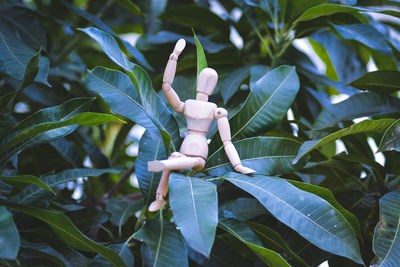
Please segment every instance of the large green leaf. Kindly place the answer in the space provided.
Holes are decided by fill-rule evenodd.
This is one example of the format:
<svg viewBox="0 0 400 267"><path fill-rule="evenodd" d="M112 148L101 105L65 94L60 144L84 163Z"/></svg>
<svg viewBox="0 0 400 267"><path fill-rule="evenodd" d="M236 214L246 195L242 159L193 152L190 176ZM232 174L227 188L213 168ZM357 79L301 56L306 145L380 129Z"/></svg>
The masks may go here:
<svg viewBox="0 0 400 267"><path fill-rule="evenodd" d="M400 120L396 120L393 124L389 126L387 130L385 132L381 140L378 150L379 151L377 152L394 150L400 152Z"/></svg>
<svg viewBox="0 0 400 267"><path fill-rule="evenodd" d="M124 121L111 114L107 114L88 112L84 112L71 117L68 115L58 121L52 122L44 122L36 121L36 124L32 124L30 128L26 128L23 130L19 130L17 125L16 127L17 129L9 135L5 136L4 140L9 140L5 145L0 152L10 148L20 143L25 142L29 139L33 138L38 135L45 132L64 127L73 125L90 126L96 126L102 124L111 122L115 122L124 123Z"/></svg>
<svg viewBox="0 0 400 267"><path fill-rule="evenodd" d="M194 31L193 32L194 38L196 46L197 65L197 70L196 83L194 87L194 95L195 97L197 92L196 90L197 80L200 73L202 69L207 68L207 61L205 55L204 50Z"/></svg>
<svg viewBox="0 0 400 267"><path fill-rule="evenodd" d="M136 173L138 180L139 186L141 190L145 196L145 204L148 205L155 197L157 187L161 177L161 172L149 172L147 164L149 161L166 159L167 155L163 146L163 142L161 137L159 131L154 131L146 130L141 139L139 145L139 151L137 160L135 162Z"/></svg>
<svg viewBox="0 0 400 267"><path fill-rule="evenodd" d="M223 78L221 83L220 86L221 90L220 92L224 101L224 104L226 104L230 98L234 95L243 81L244 80L249 76L252 68L251 66L246 66L239 68L229 73Z"/></svg>
<svg viewBox="0 0 400 267"><path fill-rule="evenodd" d="M33 243L25 241L21 241L21 246L24 250L23 249L23 254L24 256L29 253L29 255L35 256L39 256L50 260L51 261L55 263L59 266L72 267L71 265L63 255L47 244L45 243Z"/></svg>
<svg viewBox="0 0 400 267"><path fill-rule="evenodd" d="M367 90L372 91L378 93L392 93L400 89L400 72L392 70L385 70L381 71L377 71L369 72L364 75L358 79L348 84L362 90Z"/></svg>
<svg viewBox="0 0 400 267"><path fill-rule="evenodd" d="M216 185L206 180L179 174L172 173L170 177L169 184L170 193L169 194L169 200L176 224L179 228L189 246L207 257L210 255L215 236L216 229L218 222L218 202Z"/></svg>
<svg viewBox="0 0 400 267"><path fill-rule="evenodd" d="M270 247L276 251L278 251L282 253L286 253L292 257L298 262L302 264L303 266L307 266L307 264L304 260L291 250L289 246L286 244L285 240L281 237L279 233L268 227L264 225L255 222L251 222L251 221L246 223L252 230L260 236L262 241Z"/></svg>
<svg viewBox="0 0 400 267"><path fill-rule="evenodd" d="M72 169L68 170L64 170L56 174L46 176L40 179L51 188L53 188L58 185L66 183L74 180L80 177L93 176L99 176L105 173L118 173L119 171L112 169ZM28 185L22 189L20 193L9 199L14 202L28 204L42 197L47 192L43 188L36 185Z"/></svg>
<svg viewBox="0 0 400 267"><path fill-rule="evenodd" d="M301 146L298 152L296 157L293 161L293 163L297 163L300 159L313 150L323 145L349 135L360 133L377 132L384 132L396 120L392 119L382 119L380 120L366 120L328 135L320 139L309 141L304 142Z"/></svg>
<svg viewBox="0 0 400 267"><path fill-rule="evenodd" d="M362 263L360 252L355 233L347 220L333 206L323 199L313 194L301 190L286 181L266 176L255 176L251 177L236 173L229 173L226 179L240 188L251 194L263 204L271 214L283 223L287 225L297 232L306 239L320 248L334 254L346 257L358 263Z"/></svg>
<svg viewBox="0 0 400 267"><path fill-rule="evenodd" d="M267 214L267 212L263 206L256 200L251 198L239 198L234 200L223 203L219 208L219 212L223 217L228 218L235 218L243 221L250 220L258 216Z"/></svg>
<svg viewBox="0 0 400 267"><path fill-rule="evenodd" d="M332 193L329 189L323 187L310 184L296 181L292 180L286 180L297 187L302 190L305 191L312 193L322 198L332 205L336 210L342 214L352 227L358 238L362 239L361 228L357 219L353 214L339 204Z"/></svg>
<svg viewBox="0 0 400 267"><path fill-rule="evenodd" d="M231 234L242 242L252 250L262 261L270 266L290 266L280 255L272 250L265 248L259 239L258 239L256 234L244 223L238 220L224 218L219 220L219 227L223 229Z"/></svg>
<svg viewBox="0 0 400 267"><path fill-rule="evenodd" d="M109 58L115 63L125 70L133 81L139 93L142 105L145 111L154 124L159 128L167 151L169 150L169 146L172 145L172 149L176 151L179 141L179 130L175 119L170 111L161 99L159 95L153 89L150 78L144 70L139 66L129 61L120 49L117 42L112 35L92 27L88 27L90 28L80 29L84 32L98 43Z"/></svg>
<svg viewBox="0 0 400 267"><path fill-rule="evenodd" d="M270 71L256 82L242 108L230 119L232 139L240 139L251 136L258 133L265 132L273 128L287 113L299 89L299 81L294 67L286 66L282 66Z"/></svg>
<svg viewBox="0 0 400 267"><path fill-rule="evenodd" d="M126 266L118 254L114 251L100 244L93 241L81 233L72 222L69 218L61 213L55 211L51 211L34 207L11 203L1 203L6 206L32 216L42 221L46 222L63 242L72 247L81 250L92 252L96 252L103 256L106 259L116 266Z"/></svg>
<svg viewBox="0 0 400 267"><path fill-rule="evenodd" d="M37 177L32 175L21 175L19 176L0 176L0 180L2 180L8 182L26 183L33 184L37 185L43 188L48 191L54 192L47 184L42 181Z"/></svg>
<svg viewBox="0 0 400 267"><path fill-rule="evenodd" d="M375 228L373 240L373 251L378 257L378 265L383 267L396 266L400 265L400 192L396 191L385 194L379 201L380 205L380 216L378 224Z"/></svg>
<svg viewBox="0 0 400 267"><path fill-rule="evenodd" d="M128 219L143 207L143 199L135 200L136 201L115 198L111 198L108 202L106 207L106 211L108 212L113 216L109 219L113 224L118 226L120 227L125 224Z"/></svg>
<svg viewBox="0 0 400 267"><path fill-rule="evenodd" d="M19 249L20 243L20 239L18 231L14 223L13 219L13 215L4 207L0 205L0 258L11 259L15 259L17 255Z"/></svg>
<svg viewBox="0 0 400 267"><path fill-rule="evenodd" d="M119 254L121 258L125 263L128 267L132 266L133 267L134 265L134 257L130 249L126 244L122 243L120 244L112 244L108 246L107 247L113 250ZM92 260L89 265L89 267L111 267L112 265L109 261L105 260L100 254L97 254Z"/></svg>
<svg viewBox="0 0 400 267"><path fill-rule="evenodd" d="M234 144L239 154L241 160L244 165L256 171L257 174L274 175L278 174L289 173L302 168L308 159L305 159L294 166L292 161L296 155L301 143L291 139L276 137L253 137L234 142ZM214 176L222 175L229 171L233 171L231 164L225 153L225 150L221 147L211 155L208 158L206 166L204 170Z"/></svg>
<svg viewBox="0 0 400 267"><path fill-rule="evenodd" d="M23 80L24 74L21 70L25 70L30 59L36 54L39 49L28 45L20 39L33 37L31 34L28 35L29 30L23 30L26 26L15 22L19 19L14 16L19 13L14 10L4 9L0 11L0 51L1 57L0 59L3 63L7 75L17 80ZM48 85L47 78L49 70L49 61L47 57L40 56L39 61L39 68L38 73L34 79L37 82L43 83ZM35 36L32 38L40 38L40 36ZM37 21L37 18L33 19Z"/></svg>
<svg viewBox="0 0 400 267"><path fill-rule="evenodd" d="M335 28L344 39L355 40L371 48L379 51L385 54L392 55L392 49L385 40L385 36L376 29L371 25L367 24L349 24L347 25L334 25Z"/></svg>
<svg viewBox="0 0 400 267"><path fill-rule="evenodd" d="M122 72L101 67L96 67L95 69L88 71L85 83L87 88L92 91L99 93L100 95L110 107L112 111L123 116L148 129L152 129L156 127L147 115L141 103L139 93L127 75Z"/></svg>
<svg viewBox="0 0 400 267"><path fill-rule="evenodd" d="M189 266L185 251L183 242L179 233L173 224L164 220L160 215L161 220L150 220L138 231L134 234L134 238L146 243L146 245L150 247L153 257L151 266L156 267L161 267L180 266L184 267Z"/></svg>
<svg viewBox="0 0 400 267"><path fill-rule="evenodd" d="M326 106L317 117L313 125L313 129L322 129L336 124L344 120L350 120L361 117L400 112L400 99L394 97L390 95L385 95L368 92L354 95L339 103Z"/></svg>

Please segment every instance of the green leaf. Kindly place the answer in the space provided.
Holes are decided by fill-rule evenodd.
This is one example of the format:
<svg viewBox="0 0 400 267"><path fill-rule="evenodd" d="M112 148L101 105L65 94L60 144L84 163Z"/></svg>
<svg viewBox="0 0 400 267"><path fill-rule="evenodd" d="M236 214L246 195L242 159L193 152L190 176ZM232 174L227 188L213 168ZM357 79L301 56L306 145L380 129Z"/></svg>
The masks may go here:
<svg viewBox="0 0 400 267"><path fill-rule="evenodd" d="M335 132L324 137L320 139L309 141L304 142L297 153L297 155L293 161L294 164L298 162L300 159L313 150L321 146L330 142L346 136L359 133L376 132L384 132L394 121L394 119L382 119L380 120L366 120L343 129Z"/></svg>
<svg viewBox="0 0 400 267"><path fill-rule="evenodd" d="M38 135L45 132L64 127L73 125L88 126L95 126L106 123L112 122L125 123L124 121L111 114L106 114L89 112L85 112L76 115L72 117L67 116L61 119L57 122L51 122L45 123L38 121L37 124L33 124L31 128L26 128L21 131L17 130L13 132L9 135L5 136L4 140L10 140L5 145L0 152L10 148L20 143L25 142L29 139L33 138ZM31 118L27 118L28 121ZM20 122L24 124L24 121ZM16 127L18 128L18 124Z"/></svg>
<svg viewBox="0 0 400 267"><path fill-rule="evenodd" d="M150 247L154 261L151 265L154 267L162 267L179 266L185 267L189 266L185 251L183 242L177 230L173 224L167 221L162 220L153 220L147 221L145 225L134 234L134 238L143 242Z"/></svg>
<svg viewBox="0 0 400 267"><path fill-rule="evenodd" d="M267 244L276 251L280 251L280 253L285 253L289 255L295 259L296 261L304 266L307 266L307 264L304 260L291 250L289 246L286 244L285 240L281 237L279 233L268 227L261 224L254 222L250 221L245 223L264 240L264 244Z"/></svg>
<svg viewBox="0 0 400 267"><path fill-rule="evenodd" d="M400 254L400 191L396 191L385 194L379 201L380 209L379 221L375 228L373 239L373 250L378 258L378 266L386 267L393 266L398 266L400 263L399 253Z"/></svg>
<svg viewBox="0 0 400 267"><path fill-rule="evenodd" d="M67 120L75 115L83 112L89 110L90 105L94 98L81 97L72 99L58 106L55 106L40 110L17 124L12 129L8 131L7 136L0 141L2 149L14 138L18 138L18 134L39 124L56 123L60 120ZM0 164L16 153L28 147L39 144L52 141L69 134L75 130L78 126L76 125L72 125L40 133L33 138L29 139L24 142L19 144L11 149L6 154L0 155Z"/></svg>
<svg viewBox="0 0 400 267"><path fill-rule="evenodd" d="M221 90L220 92L222 96L225 105L231 97L235 94L241 84L250 74L252 67L256 67L254 66L245 66L240 68L239 68L229 73L223 79L220 85Z"/></svg>
<svg viewBox="0 0 400 267"><path fill-rule="evenodd" d="M194 96L196 96L196 90L197 80L200 73L202 69L207 68L207 61L205 55L204 50L195 33L193 29L193 33L196 46L197 64L197 71L196 80L196 84L194 88Z"/></svg>
<svg viewBox="0 0 400 267"><path fill-rule="evenodd" d="M17 28L17 24L14 24L15 20L13 20L13 12L10 15L6 9L0 11L0 52L1 56L0 60L4 63L5 73L9 76L17 80L23 80L25 74L20 70L25 70L30 71L34 62L29 63L31 58L35 61L35 56L39 56L40 52L24 43L20 39L25 37L26 31L21 31L21 28ZM38 64L39 68L37 75L34 75L34 81L48 85L47 78L49 70L49 61L47 57L40 56ZM34 70L31 74L35 74ZM24 24L23 27L27 27Z"/></svg>
<svg viewBox="0 0 400 267"><path fill-rule="evenodd" d="M256 200L251 198L240 198L224 203L219 207L220 213L222 213L222 216L226 218L233 218L245 221L250 220L258 216L267 214L267 212L263 206Z"/></svg>
<svg viewBox="0 0 400 267"><path fill-rule="evenodd" d="M14 223L13 219L13 215L4 207L0 205L0 258L11 259L15 259L17 255L20 245L20 239L18 231Z"/></svg>
<svg viewBox="0 0 400 267"><path fill-rule="evenodd" d="M270 266L290 266L279 254L275 252L264 247L261 242L257 237L255 233L244 223L234 219L220 219L219 223L219 227L223 229L231 234L251 249L262 261Z"/></svg>
<svg viewBox="0 0 400 267"><path fill-rule="evenodd" d="M392 123L387 129L384 134L382 138L377 152L388 151L394 150L400 152L400 119Z"/></svg>
<svg viewBox="0 0 400 267"><path fill-rule="evenodd" d="M251 91L242 108L230 119L232 139L240 139L252 136L255 134L265 132L273 128L285 116L293 101L299 89L299 81L294 67L286 66L281 66L269 72L257 81Z"/></svg>
<svg viewBox="0 0 400 267"><path fill-rule="evenodd" d="M284 180L259 175L251 177L236 173L230 173L225 179L242 189L251 194L265 206L269 212L282 222L297 232L306 239L320 248L334 254L343 256L361 264L362 262L359 248L355 234L349 222L333 206L323 199L313 194L301 190Z"/></svg>
<svg viewBox="0 0 400 267"><path fill-rule="evenodd" d="M46 176L41 179L46 184L51 188L53 188L58 185L66 183L74 180L80 177L95 176L93 177L99 176L105 173L119 173L119 171L112 169L72 169L66 170L60 172L56 174ZM47 192L43 188L36 185L29 185L23 188L20 192L9 200L18 203L28 204L42 197Z"/></svg>
<svg viewBox="0 0 400 267"><path fill-rule="evenodd" d="M37 75L39 71L39 63L41 51L41 48L36 54L31 57L26 66L23 78L20 85L19 86L17 91L19 91L23 89L32 83Z"/></svg>
<svg viewBox="0 0 400 267"><path fill-rule="evenodd" d="M126 266L118 254L114 251L100 244L93 241L81 233L67 216L55 211L51 211L38 208L32 206L28 206L10 203L1 203L10 208L15 209L19 211L32 216L42 221L46 222L63 242L72 247L81 250L98 253L106 259L116 266Z"/></svg>
<svg viewBox="0 0 400 267"><path fill-rule="evenodd" d="M139 66L129 61L119 48L118 44L112 35L92 27L83 29L79 29L88 35L98 43L109 58L115 63L124 69L130 77L138 91L144 109L151 120L160 130L166 150L167 152L171 144L174 152L179 142L179 130L176 122L172 114L160 97L153 89L150 78L144 70Z"/></svg>
<svg viewBox="0 0 400 267"><path fill-rule="evenodd" d="M357 236L361 241L362 239L362 235L360 225L356 217L350 212L339 204L330 190L323 187L310 184L296 181L292 180L287 180L287 181L295 186L300 189L307 192L312 193L322 198L332 205L338 212L342 214L352 227Z"/></svg>
<svg viewBox="0 0 400 267"><path fill-rule="evenodd" d="M162 160L168 157L163 146L163 142L159 131L152 131L146 130L141 139L139 145L139 151L137 160L135 162L136 173L138 180L139 186L141 190L145 196L145 205L148 205L155 197L157 187L161 177L161 172L149 172L147 165L148 161L158 160Z"/></svg>
<svg viewBox="0 0 400 267"><path fill-rule="evenodd" d="M307 163L307 158L300 162L295 167L292 163L292 161L296 155L301 143L291 139L276 137L253 137L234 142L235 147L238 152L243 165L252 169L258 174L274 175L279 174L289 173L302 168ZM204 170L214 176L222 175L229 171L233 171L233 168L222 147L209 156Z"/></svg>
<svg viewBox="0 0 400 267"><path fill-rule="evenodd" d="M322 129L336 124L344 120L350 120L361 117L368 116L376 116L376 115L400 112L400 99L394 97L390 95L374 94L376 93L368 92L354 95L339 103L326 106L323 109L316 119L313 125L313 129Z"/></svg>
<svg viewBox="0 0 400 267"><path fill-rule="evenodd" d="M38 185L46 190L51 192L55 194L55 193L47 184L42 181L37 177L32 175L22 175L18 176L0 176L0 180L6 181L7 182L11 182L26 183Z"/></svg>
<svg viewBox="0 0 400 267"><path fill-rule="evenodd" d="M348 84L362 90L367 90L372 91L378 93L387 94L392 93L400 89L400 71L384 70L382 71L378 71L368 72L358 79Z"/></svg>
<svg viewBox="0 0 400 267"><path fill-rule="evenodd" d="M143 207L143 200L141 199L133 201L132 200L128 200L113 198L111 198L108 202L106 207L106 211L112 214L112 216L110 220L113 224L120 227L126 223L128 219Z"/></svg>
<svg viewBox="0 0 400 267"><path fill-rule="evenodd" d="M141 103L139 93L127 75L122 72L101 67L97 67L90 71L88 71L85 83L86 87L90 90L98 93L110 107L112 111L123 116L148 129L152 129L157 128L147 115Z"/></svg>
<svg viewBox="0 0 400 267"><path fill-rule="evenodd" d="M112 244L108 246L107 247L113 250L118 253L127 266L134 266L134 257L130 249L126 244L122 243L120 244ZM96 255L92 260L89 265L89 267L111 267L112 265L100 255Z"/></svg>
<svg viewBox="0 0 400 267"><path fill-rule="evenodd" d="M71 265L64 256L47 244L45 243L33 243L25 241L22 241L21 246L24 250L24 255L28 254L26 253L33 254L33 256L35 256L39 255L41 257L48 259L57 264L57 266L61 266L70 267Z"/></svg>
<svg viewBox="0 0 400 267"><path fill-rule="evenodd" d="M130 0L117 0L116 2L126 10L131 13L135 15L144 16L145 16L143 12L141 11L139 7Z"/></svg>
<svg viewBox="0 0 400 267"><path fill-rule="evenodd" d="M371 25L367 24L349 24L347 25L333 25L334 27L344 39L355 40L371 48L379 51L385 54L392 55L392 49L385 40L385 36L376 29Z"/></svg>
<svg viewBox="0 0 400 267"><path fill-rule="evenodd" d="M216 185L206 180L179 174L171 173L169 183L169 201L174 217L176 225L178 226L188 245L205 256L209 257L215 237L216 228L218 223L218 201Z"/></svg>

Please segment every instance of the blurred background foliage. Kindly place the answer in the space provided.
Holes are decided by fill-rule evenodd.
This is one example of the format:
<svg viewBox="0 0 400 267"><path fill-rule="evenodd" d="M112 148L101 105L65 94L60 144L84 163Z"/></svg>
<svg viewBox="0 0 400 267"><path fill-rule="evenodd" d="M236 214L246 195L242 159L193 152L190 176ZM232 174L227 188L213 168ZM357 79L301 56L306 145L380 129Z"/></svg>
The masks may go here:
<svg viewBox="0 0 400 267"><path fill-rule="evenodd" d="M381 0L154 0L142 1L120 0L0 0L0 266L7 266L279 266L317 266L323 263L332 266L353 266L359 265L399 266L400 244L400 136L399 64L400 56L400 2ZM186 129L184 117L172 111L160 89L165 66L176 41L183 37L188 43L178 62L177 74L173 86L183 101L194 97L196 74L202 65L217 69L219 81L210 101L228 109L234 142L245 165L258 171L252 177L234 173L222 151L215 123L209 128L210 154L205 170L199 172L175 172L171 175L169 204L158 213L147 212L147 206L153 201L160 174L147 172L147 161L167 158L172 151L178 150ZM199 41L196 46L194 31Z"/></svg>

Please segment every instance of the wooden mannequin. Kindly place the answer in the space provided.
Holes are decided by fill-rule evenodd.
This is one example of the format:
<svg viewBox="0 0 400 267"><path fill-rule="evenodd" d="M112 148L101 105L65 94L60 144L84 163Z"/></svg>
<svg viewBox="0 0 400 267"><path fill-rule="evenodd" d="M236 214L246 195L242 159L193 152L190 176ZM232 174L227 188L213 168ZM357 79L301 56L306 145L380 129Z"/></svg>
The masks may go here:
<svg viewBox="0 0 400 267"><path fill-rule="evenodd" d="M206 68L201 71L198 78L197 87L197 95L196 100L191 99L184 102L180 101L178 96L171 86L175 75L178 57L184 49L186 44L185 40L181 39L176 43L174 51L170 56L164 73L162 88L167 99L177 113L184 113L187 120L188 133L181 146L180 152L173 152L167 160L153 161L148 161L148 170L155 172L163 171L157 190L156 200L149 205L149 211L156 211L162 208L166 203L164 199L168 191L168 180L171 170L178 170L191 169L200 170L204 168L208 153L208 146L206 136L209 127L213 120L217 119L219 132L224 145L225 151L235 170L244 174L254 173L255 171L242 165L238 154L234 146L231 141L230 127L227 117L228 113L225 109L219 108L213 103L208 102L208 96L211 95L217 82L218 76L216 71L210 68Z"/></svg>

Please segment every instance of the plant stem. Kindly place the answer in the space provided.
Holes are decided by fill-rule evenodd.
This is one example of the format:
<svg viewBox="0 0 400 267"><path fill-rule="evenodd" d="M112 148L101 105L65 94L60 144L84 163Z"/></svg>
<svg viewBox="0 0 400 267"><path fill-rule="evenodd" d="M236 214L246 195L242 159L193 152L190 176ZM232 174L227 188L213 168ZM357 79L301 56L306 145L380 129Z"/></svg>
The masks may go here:
<svg viewBox="0 0 400 267"><path fill-rule="evenodd" d="M135 165L133 165L121 178L108 192L103 195L103 197L98 201L103 205L107 204L108 200L113 197L116 193L128 180L130 176L135 170Z"/></svg>

